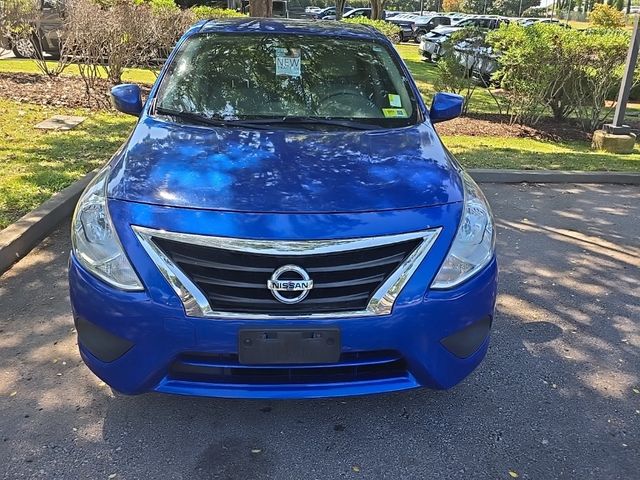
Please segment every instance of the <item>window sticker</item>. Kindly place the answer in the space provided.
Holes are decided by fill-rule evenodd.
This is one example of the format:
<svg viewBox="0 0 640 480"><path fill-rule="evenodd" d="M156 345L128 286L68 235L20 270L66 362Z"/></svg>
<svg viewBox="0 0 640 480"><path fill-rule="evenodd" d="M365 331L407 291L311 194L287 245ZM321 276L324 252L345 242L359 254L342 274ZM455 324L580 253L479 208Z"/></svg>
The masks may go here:
<svg viewBox="0 0 640 480"><path fill-rule="evenodd" d="M402 106L401 99L400 95L394 94L389 94L388 97L390 106L393 107L401 108Z"/></svg>
<svg viewBox="0 0 640 480"><path fill-rule="evenodd" d="M276 75L278 76L301 77L301 52L299 48L275 48L276 54L275 60L276 64Z"/></svg>
<svg viewBox="0 0 640 480"><path fill-rule="evenodd" d="M385 118L407 118L407 114L404 108L383 108L382 111Z"/></svg>

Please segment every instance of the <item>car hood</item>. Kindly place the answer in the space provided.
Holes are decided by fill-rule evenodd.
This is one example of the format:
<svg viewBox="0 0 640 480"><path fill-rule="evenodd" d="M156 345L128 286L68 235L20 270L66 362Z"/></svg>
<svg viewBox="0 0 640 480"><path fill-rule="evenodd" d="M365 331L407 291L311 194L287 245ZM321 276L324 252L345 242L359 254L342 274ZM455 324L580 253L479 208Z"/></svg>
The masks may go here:
<svg viewBox="0 0 640 480"><path fill-rule="evenodd" d="M217 210L263 212L340 212L373 211L438 205L461 201L463 196L460 178L455 167L430 124L382 131L340 131L324 132L279 130L251 130L236 128L207 128L167 122L145 116L138 124L128 141L114 158L108 188L108 196L113 199L169 206Z"/></svg>
<svg viewBox="0 0 640 480"><path fill-rule="evenodd" d="M442 35L450 35L451 33L461 29L463 27L449 26L438 26L431 31L431 33L434 33Z"/></svg>

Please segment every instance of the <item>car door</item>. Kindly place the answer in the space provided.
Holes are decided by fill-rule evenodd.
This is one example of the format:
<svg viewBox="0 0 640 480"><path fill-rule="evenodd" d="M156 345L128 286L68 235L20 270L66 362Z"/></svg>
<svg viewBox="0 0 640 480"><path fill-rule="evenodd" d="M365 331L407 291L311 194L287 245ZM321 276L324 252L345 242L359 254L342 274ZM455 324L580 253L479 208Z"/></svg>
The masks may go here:
<svg viewBox="0 0 640 480"><path fill-rule="evenodd" d="M43 50L49 53L56 54L60 54L60 36L63 26L63 21L62 17L64 10L64 4L62 0L41 0L41 9L42 13L40 25L40 36Z"/></svg>

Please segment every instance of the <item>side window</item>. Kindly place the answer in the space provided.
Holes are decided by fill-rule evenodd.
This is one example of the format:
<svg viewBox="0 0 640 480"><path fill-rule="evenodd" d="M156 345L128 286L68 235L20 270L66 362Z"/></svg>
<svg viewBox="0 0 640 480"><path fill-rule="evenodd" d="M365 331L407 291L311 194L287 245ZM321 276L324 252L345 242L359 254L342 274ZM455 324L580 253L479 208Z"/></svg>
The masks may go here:
<svg viewBox="0 0 640 480"><path fill-rule="evenodd" d="M444 17L442 18L441 19L441 24L446 25L451 25L451 19L448 17Z"/></svg>

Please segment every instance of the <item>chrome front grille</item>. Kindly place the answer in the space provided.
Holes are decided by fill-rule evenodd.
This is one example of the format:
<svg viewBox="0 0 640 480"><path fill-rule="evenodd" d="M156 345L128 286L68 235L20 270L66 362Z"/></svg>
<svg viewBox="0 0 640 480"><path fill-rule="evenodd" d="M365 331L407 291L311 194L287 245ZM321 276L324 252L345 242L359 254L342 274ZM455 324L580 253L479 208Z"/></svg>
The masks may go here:
<svg viewBox="0 0 640 480"><path fill-rule="evenodd" d="M322 241L267 241L195 235L153 230L141 227L133 227L145 248L182 300L188 316L234 316L246 318L274 317L355 316L389 314L398 294L427 253L437 237L439 229L390 236ZM276 269L289 264L298 266L305 270L313 281L313 287L300 303L287 304L277 300L266 285Z"/></svg>
<svg viewBox="0 0 640 480"><path fill-rule="evenodd" d="M384 281L417 246L421 241L416 239L394 244L352 251L318 255L290 256L255 254L187 244L160 238L153 239L166 254L195 284L204 294L213 308L219 311L274 314L283 315L354 311L366 309L369 299ZM287 264L294 264L304 269L314 281L313 288L305 299L299 303L287 304L279 302L267 287L267 283L274 271Z"/></svg>

